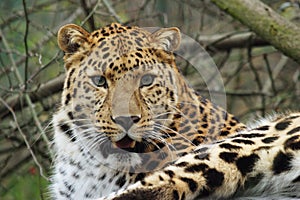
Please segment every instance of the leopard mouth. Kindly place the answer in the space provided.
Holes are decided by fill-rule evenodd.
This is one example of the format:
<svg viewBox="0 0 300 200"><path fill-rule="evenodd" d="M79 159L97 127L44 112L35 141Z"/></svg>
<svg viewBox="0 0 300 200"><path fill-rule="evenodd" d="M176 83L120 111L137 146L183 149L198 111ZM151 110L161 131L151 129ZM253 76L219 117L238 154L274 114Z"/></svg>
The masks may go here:
<svg viewBox="0 0 300 200"><path fill-rule="evenodd" d="M126 135L125 137L120 140L116 142L115 143L118 148L125 149L131 149L135 147L136 143L136 141L135 141Z"/></svg>
<svg viewBox="0 0 300 200"><path fill-rule="evenodd" d="M152 144L154 143L150 143L143 139L139 142L130 138L130 137L126 135L125 137L120 140L116 142L107 142L103 143L100 147L104 157L106 158L108 155L113 154L117 154L136 153L146 153L153 152L160 149L164 147L164 143L158 143L155 145Z"/></svg>

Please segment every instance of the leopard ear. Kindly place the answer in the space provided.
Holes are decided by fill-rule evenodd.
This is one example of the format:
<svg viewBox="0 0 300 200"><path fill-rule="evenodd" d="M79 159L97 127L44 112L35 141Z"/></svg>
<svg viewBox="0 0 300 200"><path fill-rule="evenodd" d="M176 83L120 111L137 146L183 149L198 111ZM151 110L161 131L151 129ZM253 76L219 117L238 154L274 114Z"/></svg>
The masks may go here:
<svg viewBox="0 0 300 200"><path fill-rule="evenodd" d="M175 27L170 27L172 28L163 28L151 34L152 42L156 43L157 46L167 51L173 52L174 51L179 47L181 39L180 31L179 29Z"/></svg>
<svg viewBox="0 0 300 200"><path fill-rule="evenodd" d="M59 29L57 39L59 47L66 53L73 53L77 51L79 47L84 47L84 44L88 43L88 37L90 34L85 30L81 27L74 24L67 24Z"/></svg>

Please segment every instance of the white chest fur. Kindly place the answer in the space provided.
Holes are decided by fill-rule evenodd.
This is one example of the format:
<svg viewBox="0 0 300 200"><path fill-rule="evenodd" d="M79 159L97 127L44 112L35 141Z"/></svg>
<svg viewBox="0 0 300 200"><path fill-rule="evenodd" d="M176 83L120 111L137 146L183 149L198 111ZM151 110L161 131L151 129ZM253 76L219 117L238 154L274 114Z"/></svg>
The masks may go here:
<svg viewBox="0 0 300 200"><path fill-rule="evenodd" d="M105 196L113 192L125 187L129 184L129 173L125 171L119 170L117 166L112 167L112 163L116 163L116 156L110 154L105 160L101 154L96 155L89 153L88 148L80 141L79 136L75 129L70 126L69 128L77 139L71 142L71 138L61 130L60 125L61 121L60 119L64 117L63 114L57 114L54 118L55 135L54 136L54 148L56 155L52 179L52 184L50 190L53 199L61 200L66 199L74 199L78 200L85 199L93 199L98 197Z"/></svg>

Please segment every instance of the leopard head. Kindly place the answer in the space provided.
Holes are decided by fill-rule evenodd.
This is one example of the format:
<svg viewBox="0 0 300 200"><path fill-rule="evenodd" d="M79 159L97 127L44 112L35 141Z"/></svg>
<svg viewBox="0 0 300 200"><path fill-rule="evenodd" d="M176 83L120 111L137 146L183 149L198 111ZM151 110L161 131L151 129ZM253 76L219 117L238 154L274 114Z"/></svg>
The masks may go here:
<svg viewBox="0 0 300 200"><path fill-rule="evenodd" d="M64 59L66 72L66 76L62 98L63 111L67 116L66 122L72 131L72 139L84 148L94 152L93 155L100 155L102 160L128 160L132 164L141 165L142 160L147 160L149 156L142 157L136 154L145 154L165 149L170 149L170 139L173 133L174 120L178 115L179 103L185 98L190 98L187 92L188 88L176 66L173 51L177 49L180 43L180 31L176 28L162 28L152 33L137 27L126 27L115 23L90 33L76 25L70 24L62 27L58 33L58 44L65 53Z"/></svg>

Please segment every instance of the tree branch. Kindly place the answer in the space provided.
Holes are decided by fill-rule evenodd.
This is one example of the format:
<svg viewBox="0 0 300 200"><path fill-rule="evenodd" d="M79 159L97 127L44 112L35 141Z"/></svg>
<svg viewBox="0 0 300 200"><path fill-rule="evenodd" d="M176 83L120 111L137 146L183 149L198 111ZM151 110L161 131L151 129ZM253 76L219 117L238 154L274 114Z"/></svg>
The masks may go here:
<svg viewBox="0 0 300 200"><path fill-rule="evenodd" d="M237 19L256 33L262 38L267 41L275 47L286 55L293 59L300 64L300 28L291 22L286 20L274 11L269 7L258 0L212 0L213 3L233 17Z"/></svg>
<svg viewBox="0 0 300 200"><path fill-rule="evenodd" d="M40 85L40 86L36 91L29 93L29 96L32 102L33 103L39 100L40 99L47 97L61 91L62 87L63 87L64 75L61 75L54 79L53 79L46 83ZM15 112L16 111L20 109L22 105L21 104L20 97L19 95L16 95L6 100L6 102L9 106L14 108ZM0 118L2 118L4 117L2 116L7 114L7 107L3 105L0 105L0 111L1 115Z"/></svg>
<svg viewBox="0 0 300 200"><path fill-rule="evenodd" d="M225 51L235 48L245 48L250 45L251 46L261 46L270 45L269 43L255 35L253 32L246 32L244 33L231 33L208 35L200 35L196 40L202 44L209 48L211 46L216 49L221 50L227 50Z"/></svg>

